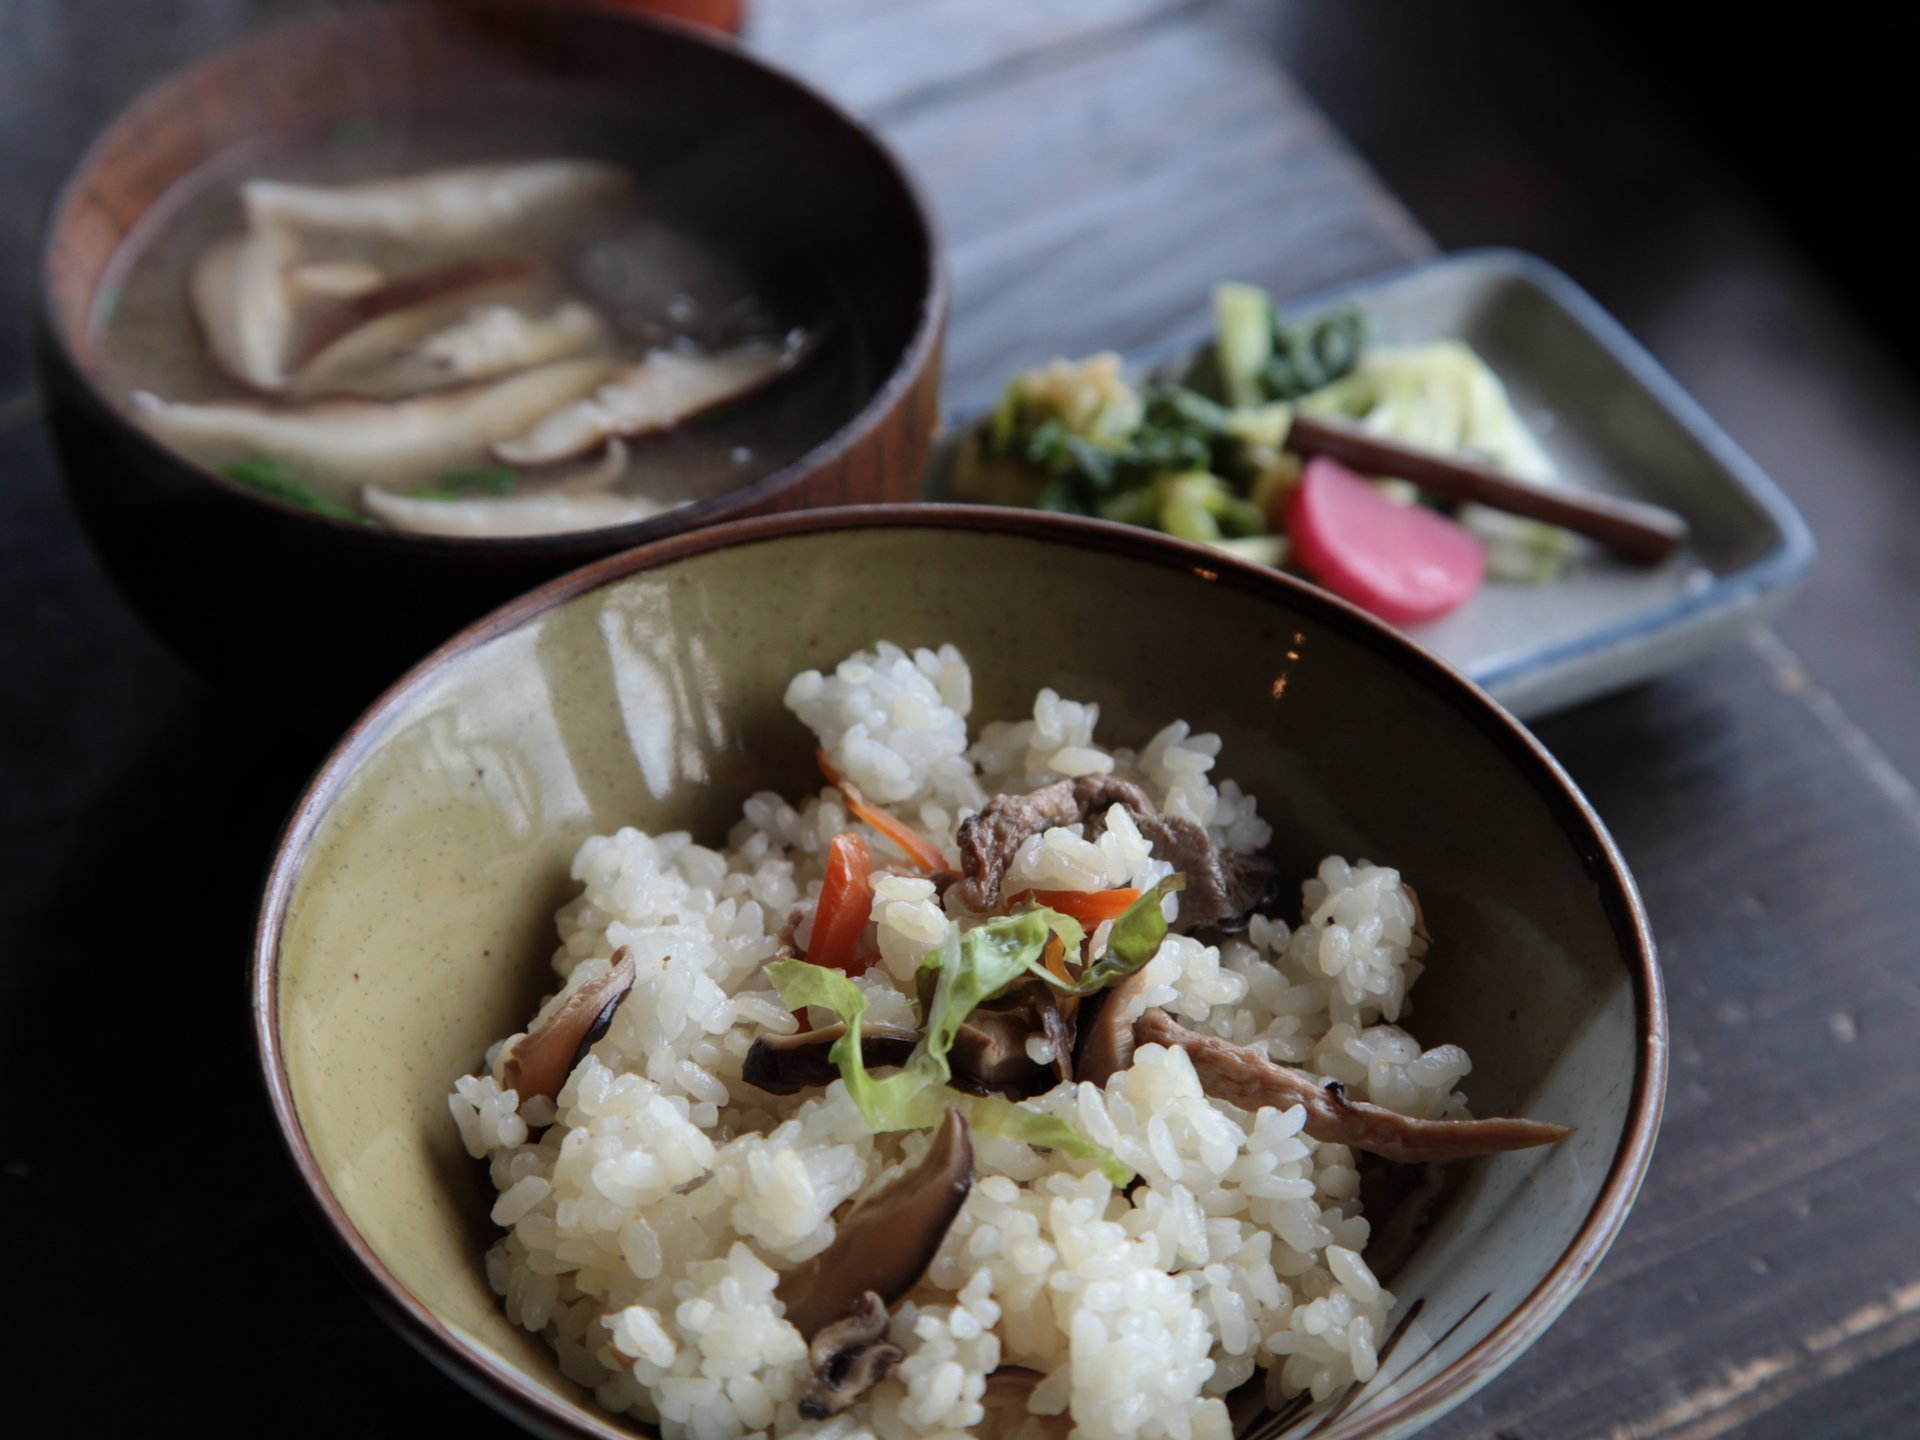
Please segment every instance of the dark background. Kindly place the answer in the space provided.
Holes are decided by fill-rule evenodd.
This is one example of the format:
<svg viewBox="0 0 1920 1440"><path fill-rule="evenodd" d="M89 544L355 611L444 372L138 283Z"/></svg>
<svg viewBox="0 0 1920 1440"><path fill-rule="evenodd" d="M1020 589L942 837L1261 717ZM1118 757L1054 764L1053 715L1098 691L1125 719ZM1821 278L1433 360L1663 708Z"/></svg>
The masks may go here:
<svg viewBox="0 0 1920 1440"><path fill-rule="evenodd" d="M1920 515L1916 370L1920 356L1909 181L1916 126L1901 48L1848 11L1777 18L1654 4L1401 4L1388 0L1281 6L1281 52L1294 75L1443 249L1500 243L1538 252L1569 272L1619 318L1786 489L1809 519L1824 556L1779 630L1852 717L1909 777L1920 773L1920 569L1911 558Z"/></svg>

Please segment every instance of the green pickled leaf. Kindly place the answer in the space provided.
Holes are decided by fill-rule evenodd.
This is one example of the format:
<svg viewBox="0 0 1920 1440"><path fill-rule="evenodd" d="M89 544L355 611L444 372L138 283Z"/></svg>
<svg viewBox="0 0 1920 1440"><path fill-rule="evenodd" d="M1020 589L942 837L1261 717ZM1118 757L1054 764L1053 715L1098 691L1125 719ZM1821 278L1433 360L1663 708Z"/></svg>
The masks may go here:
<svg viewBox="0 0 1920 1440"><path fill-rule="evenodd" d="M1140 895L1115 922L1109 934L1105 954L1080 977L1077 988L1084 994L1094 993L1142 968L1158 951L1168 932L1162 902L1165 896L1185 889L1185 875L1174 872Z"/></svg>
<svg viewBox="0 0 1920 1440"><path fill-rule="evenodd" d="M1072 430L1063 421L1049 419L1037 426L1027 444L1025 458L1058 474L1072 474L1095 490L1103 491L1111 488L1115 482L1118 457L1115 452Z"/></svg>
<svg viewBox="0 0 1920 1440"><path fill-rule="evenodd" d="M1213 461L1215 432L1174 424L1144 428L1133 437L1129 447L1119 458L1120 483L1147 483L1161 474L1207 468Z"/></svg>
<svg viewBox="0 0 1920 1440"><path fill-rule="evenodd" d="M1217 286L1212 297L1216 324L1215 358L1227 401L1235 405L1250 405L1262 401L1261 381L1275 347L1276 317L1272 302L1264 290L1247 284L1228 283Z"/></svg>
<svg viewBox="0 0 1920 1440"><path fill-rule="evenodd" d="M1268 400L1288 401L1327 386L1347 376L1361 360L1370 328L1364 314L1350 305L1302 327L1290 327L1277 323L1274 353L1264 366L1261 378Z"/></svg>
<svg viewBox="0 0 1920 1440"><path fill-rule="evenodd" d="M1050 477L1042 487L1034 503L1035 508L1054 513L1082 515L1090 515L1094 513L1080 493L1086 488L1070 475L1055 475Z"/></svg>
<svg viewBox="0 0 1920 1440"><path fill-rule="evenodd" d="M1160 483L1160 503L1156 519L1160 529L1179 538L1204 543L1221 540L1223 532L1217 516L1218 501L1226 492L1218 478L1202 472L1166 477Z"/></svg>
<svg viewBox="0 0 1920 1440"><path fill-rule="evenodd" d="M1285 402L1274 402L1227 412L1225 430L1245 445L1267 451L1282 450L1291 429L1294 406Z"/></svg>
<svg viewBox="0 0 1920 1440"><path fill-rule="evenodd" d="M1154 388L1148 396L1147 413L1150 422L1166 428L1177 428L1209 438L1231 433L1236 425L1235 417L1253 411L1230 408L1183 386L1167 385Z"/></svg>
<svg viewBox="0 0 1920 1440"><path fill-rule="evenodd" d="M1223 493L1215 502L1214 513L1221 535L1227 538L1245 538L1263 534L1266 528L1266 516L1258 506L1231 494Z"/></svg>

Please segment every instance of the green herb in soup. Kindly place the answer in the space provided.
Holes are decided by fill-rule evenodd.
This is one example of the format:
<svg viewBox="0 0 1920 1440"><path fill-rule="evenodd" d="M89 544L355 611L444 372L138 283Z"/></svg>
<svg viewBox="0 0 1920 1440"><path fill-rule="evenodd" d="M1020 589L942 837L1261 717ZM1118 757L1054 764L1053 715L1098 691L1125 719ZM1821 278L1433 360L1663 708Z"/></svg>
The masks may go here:
<svg viewBox="0 0 1920 1440"><path fill-rule="evenodd" d="M511 494L517 485L518 473L510 467L496 466L446 472L439 476L436 485L406 492L412 498L434 500L458 500L490 495L499 496Z"/></svg>
<svg viewBox="0 0 1920 1440"><path fill-rule="evenodd" d="M269 497L330 518L364 522L366 517L353 508L316 489L284 465L266 456L255 456L220 468L220 475Z"/></svg>

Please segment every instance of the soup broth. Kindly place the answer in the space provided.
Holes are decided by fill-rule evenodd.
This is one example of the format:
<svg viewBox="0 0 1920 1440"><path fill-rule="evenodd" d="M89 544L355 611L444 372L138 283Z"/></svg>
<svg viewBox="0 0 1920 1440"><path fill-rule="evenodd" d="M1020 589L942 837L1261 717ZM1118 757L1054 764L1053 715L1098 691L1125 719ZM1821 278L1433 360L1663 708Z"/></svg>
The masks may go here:
<svg viewBox="0 0 1920 1440"><path fill-rule="evenodd" d="M870 367L842 301L809 255L783 250L778 220L753 225L751 197L728 185L739 134L663 154L598 117L552 117L533 134L522 111L506 126L475 113L356 121L304 142L233 153L178 185L131 236L96 304L90 341L108 388L161 441L237 482L332 515L442 534L525 534L623 524L748 484L795 461L850 421L871 389ZM228 297L253 295L228 275L264 265L270 303L250 310ZM283 308L285 336L260 345L261 313ZM281 350L250 376L246 357Z"/></svg>

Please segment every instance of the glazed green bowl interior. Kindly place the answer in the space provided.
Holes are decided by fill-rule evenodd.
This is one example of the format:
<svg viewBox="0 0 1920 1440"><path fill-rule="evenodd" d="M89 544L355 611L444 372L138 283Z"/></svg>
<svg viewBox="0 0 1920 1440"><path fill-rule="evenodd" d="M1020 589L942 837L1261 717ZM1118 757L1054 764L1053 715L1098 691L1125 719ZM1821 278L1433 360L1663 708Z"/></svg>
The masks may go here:
<svg viewBox="0 0 1920 1440"><path fill-rule="evenodd" d="M631 1434L560 1375L545 1342L509 1327L482 1274L491 1192L449 1120L446 1092L553 987L554 910L573 893L568 863L583 838L629 825L720 842L748 794L814 788L811 735L780 703L789 678L887 638L904 646L958 644L976 682L972 722L1024 716L1040 686L1099 704L1103 742L1138 745L1175 715L1225 738L1219 769L1258 795L1283 875L1303 879L1328 852L1395 865L1417 886L1436 945L1409 1025L1424 1043L1459 1042L1475 1060L1464 1088L1478 1113L1519 1113L1578 1125L1565 1144L1467 1164L1439 1220L1393 1285L1399 1331L1376 1379L1352 1396L1326 1436L1406 1434L1489 1379L1570 1300L1618 1228L1648 1159L1664 1077L1659 981L1631 883L1592 813L1525 733L1462 680L1383 628L1295 582L1135 532L1033 514L924 508L816 514L729 526L609 560L539 591L458 638L397 686L342 743L297 811L270 881L257 954L256 1007L268 1079L295 1157L389 1318L460 1379L524 1420L559 1434ZM1278 1434L1272 1416L1242 1428Z"/></svg>

